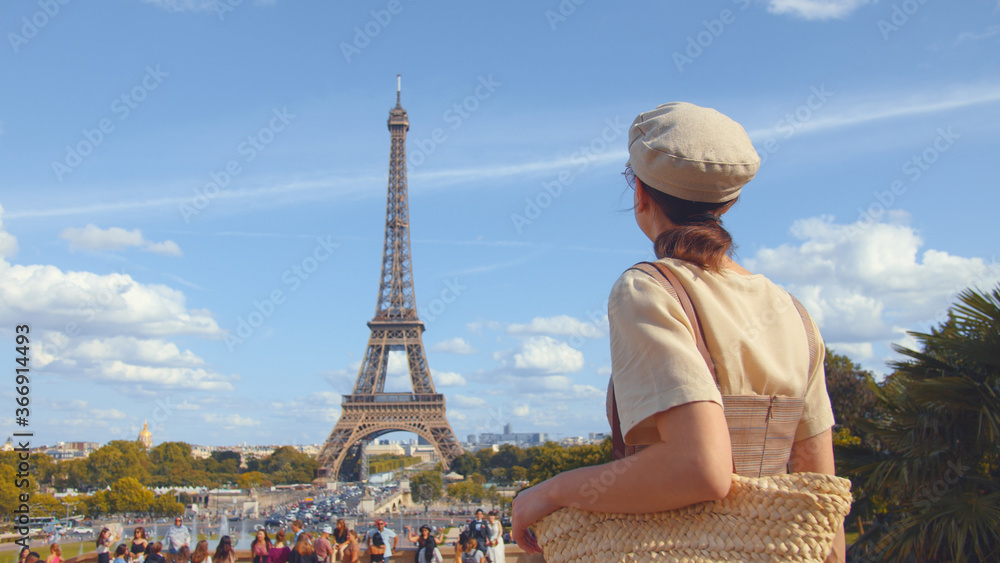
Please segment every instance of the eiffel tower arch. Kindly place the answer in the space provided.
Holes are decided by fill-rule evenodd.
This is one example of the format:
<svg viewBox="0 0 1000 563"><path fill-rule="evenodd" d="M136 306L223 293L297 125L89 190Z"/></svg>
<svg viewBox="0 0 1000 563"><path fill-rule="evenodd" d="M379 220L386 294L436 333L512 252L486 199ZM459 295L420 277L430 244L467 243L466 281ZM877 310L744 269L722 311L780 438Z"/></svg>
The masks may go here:
<svg viewBox="0 0 1000 563"><path fill-rule="evenodd" d="M417 314L411 269L405 140L409 125L407 114L400 104L400 88L397 80L397 105L390 110L388 122L391 140L384 246L380 281L375 316L367 325L371 331L364 358L351 394L343 396L341 416L319 454L318 478L338 481L342 469L356 471L356 460L347 461L351 450L358 451L356 445L394 431L412 432L432 444L446 469L462 451L446 418L445 397L435 390L427 362L422 339L424 325ZM389 355L391 351L406 351L413 392L384 392Z"/></svg>

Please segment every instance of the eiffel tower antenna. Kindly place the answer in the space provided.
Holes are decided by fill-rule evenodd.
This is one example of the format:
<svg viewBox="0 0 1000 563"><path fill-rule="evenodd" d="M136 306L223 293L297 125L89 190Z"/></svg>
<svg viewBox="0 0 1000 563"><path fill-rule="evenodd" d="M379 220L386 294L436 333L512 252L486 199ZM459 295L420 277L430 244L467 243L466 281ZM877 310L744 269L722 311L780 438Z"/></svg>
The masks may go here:
<svg viewBox="0 0 1000 563"><path fill-rule="evenodd" d="M427 362L422 340L424 325L417 315L411 267L405 141L409 125L407 113L401 106L401 78L397 74L397 105L389 111L388 125L391 141L383 256L375 316L368 324L371 331L365 355L351 395L343 395L341 416L319 454L319 478L336 481L343 473L350 479L361 473L355 453L367 441L393 431L408 431L416 434L432 444L446 469L462 451L445 416L445 397L435 390ZM405 351L412 385L412 392L386 393L384 389L390 351Z"/></svg>

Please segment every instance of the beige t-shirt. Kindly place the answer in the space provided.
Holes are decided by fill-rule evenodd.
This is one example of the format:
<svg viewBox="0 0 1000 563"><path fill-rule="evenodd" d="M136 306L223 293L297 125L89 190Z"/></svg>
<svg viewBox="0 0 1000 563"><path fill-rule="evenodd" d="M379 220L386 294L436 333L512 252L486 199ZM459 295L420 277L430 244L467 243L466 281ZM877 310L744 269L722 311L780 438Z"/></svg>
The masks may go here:
<svg viewBox="0 0 1000 563"><path fill-rule="evenodd" d="M728 395L748 394L805 397L805 408L795 436L796 441L819 434L835 423L826 387L823 360L826 350L815 329L819 348L813 372L809 374L809 347L803 323L789 294L762 275L741 275L735 272L711 273L685 261L666 258L658 261L675 273L689 295L704 330L706 345L714 361L722 392ZM680 303L647 273L629 269L614 284L609 299L609 315L613 380L622 433L628 445L647 444L661 441L652 416L681 404L709 400L722 405L721 394L697 347L694 331Z"/></svg>

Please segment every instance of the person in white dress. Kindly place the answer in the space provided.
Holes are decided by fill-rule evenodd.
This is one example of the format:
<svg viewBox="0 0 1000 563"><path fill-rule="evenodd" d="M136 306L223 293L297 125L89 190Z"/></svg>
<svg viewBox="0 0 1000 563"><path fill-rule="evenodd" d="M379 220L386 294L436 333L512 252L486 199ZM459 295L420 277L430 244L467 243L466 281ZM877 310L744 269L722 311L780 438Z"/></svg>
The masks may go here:
<svg viewBox="0 0 1000 563"><path fill-rule="evenodd" d="M488 516L488 540L487 553L488 561L495 563L505 563L505 547L503 539L503 527L497 516L497 511L491 511Z"/></svg>

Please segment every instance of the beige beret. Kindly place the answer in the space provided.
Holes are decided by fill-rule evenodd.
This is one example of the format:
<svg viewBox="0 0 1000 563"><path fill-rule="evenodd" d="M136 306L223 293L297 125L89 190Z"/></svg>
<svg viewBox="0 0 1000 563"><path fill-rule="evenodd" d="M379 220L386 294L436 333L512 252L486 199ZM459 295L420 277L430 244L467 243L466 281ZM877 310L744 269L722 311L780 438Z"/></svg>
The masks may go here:
<svg viewBox="0 0 1000 563"><path fill-rule="evenodd" d="M760 159L743 127L718 111L683 102L671 102L639 115L629 129L629 165L640 180L651 188L690 201L720 203L737 198L742 187L753 178L759 167Z"/></svg>

